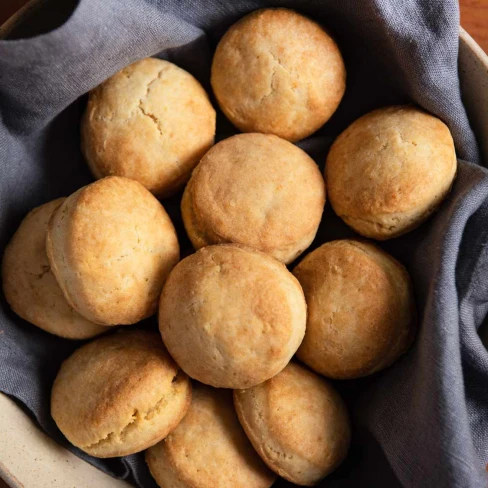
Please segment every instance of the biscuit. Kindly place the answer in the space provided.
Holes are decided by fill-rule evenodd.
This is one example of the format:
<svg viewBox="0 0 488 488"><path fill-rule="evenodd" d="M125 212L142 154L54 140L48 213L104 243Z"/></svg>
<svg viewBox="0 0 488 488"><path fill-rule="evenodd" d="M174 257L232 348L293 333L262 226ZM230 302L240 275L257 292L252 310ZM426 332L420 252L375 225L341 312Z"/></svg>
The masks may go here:
<svg viewBox="0 0 488 488"><path fill-rule="evenodd" d="M51 267L68 302L76 311L91 321L104 325L133 324L155 313L157 309L159 297L164 281L172 268L179 260L179 247L174 227L163 207L149 191L136 181L121 177L107 177L80 189L64 201L50 220L47 236L47 253Z"/></svg>
<svg viewBox="0 0 488 488"><path fill-rule="evenodd" d="M231 122L243 132L258 132L274 134L293 142L304 138L315 132L330 118L337 108L345 92L346 72L343 60L337 45L328 33L316 22L292 10L277 8L258 10L246 16L229 29L218 44L213 60L211 72L211 84L220 107Z"/></svg>
<svg viewBox="0 0 488 488"><path fill-rule="evenodd" d="M60 198L33 209L23 220L7 246L3 257L2 268L3 289L5 297L14 312L22 318L48 332L69 339L84 339L96 336L109 329L89 321L77 313L67 302L51 270L46 253L46 236L49 219L53 213L65 199Z"/></svg>
<svg viewBox="0 0 488 488"><path fill-rule="evenodd" d="M87 108L82 121L82 151L94 176L98 178L111 175L128 177L137 180L158 197L168 196L183 186L190 176L192 170L202 156L213 145L216 126L216 114L203 87L191 74L169 62L154 58L147 58L133 63L111 77L90 93Z"/></svg>
<svg viewBox="0 0 488 488"><path fill-rule="evenodd" d="M413 106L393 106L373 111L355 121L336 139L329 152L325 169L330 201L335 213L359 234L379 240L389 239L407 233L425 221L437 208L449 192L456 174L457 164L453 139L447 126L439 119Z"/></svg>
<svg viewBox="0 0 488 488"><path fill-rule="evenodd" d="M303 287L308 307L307 325L305 337L297 353L298 358L319 373L332 378L343 379L362 377L387 367L406 351L413 341L415 330L416 312L411 280L405 268L391 256L372 244L354 240L338 240L323 245L305 257L293 272Z"/></svg>
<svg viewBox="0 0 488 488"><path fill-rule="evenodd" d="M191 382L170 357L157 333L142 331L120 331L114 334L98 339L80 348L62 364L53 386L51 400L51 414L60 430L72 444L91 455L102 458L128 455L145 449L157 443L176 427L184 416L191 403Z"/></svg>
<svg viewBox="0 0 488 488"><path fill-rule="evenodd" d="M286 368L273 378L252 388L234 391L234 403L240 422L252 444L266 464L275 472L284 478L298 485L313 486L336 468L345 458L350 443L350 430L349 419L346 407L341 398L330 383L297 363L290 363Z"/></svg>
<svg viewBox="0 0 488 488"><path fill-rule="evenodd" d="M178 427L161 442L146 451L146 459L151 473L161 488L270 488L277 476L270 471L255 452L240 425L232 404L232 394L229 390L215 389L198 384L193 391L192 403L188 412Z"/></svg>
<svg viewBox="0 0 488 488"><path fill-rule="evenodd" d="M190 377L215 387L230 388L246 388L262 382L275 375L285 367L299 346L305 333L306 315L306 305L303 293L298 282L285 266L266 254L234 245L208 246L181 261L170 274L162 292L159 313L159 327L166 346L174 359Z"/></svg>
<svg viewBox="0 0 488 488"><path fill-rule="evenodd" d="M302 150L290 143L275 136L255 133L237 135L218 143L204 156L194 172L185 190L182 202L182 214L185 227L194 247L198 249L207 245L232 242L244 245L267 253L285 263L291 262L312 243L321 220L326 198L324 180L315 162Z"/></svg>

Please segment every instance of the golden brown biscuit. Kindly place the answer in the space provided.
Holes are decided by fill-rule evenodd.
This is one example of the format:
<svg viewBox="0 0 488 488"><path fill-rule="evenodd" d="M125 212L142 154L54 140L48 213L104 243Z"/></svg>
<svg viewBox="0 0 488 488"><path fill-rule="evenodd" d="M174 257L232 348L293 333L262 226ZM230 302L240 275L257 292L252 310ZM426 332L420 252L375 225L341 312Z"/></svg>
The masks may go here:
<svg viewBox="0 0 488 488"><path fill-rule="evenodd" d="M219 142L201 160L185 190L182 202L182 214L186 230L196 249L212 244L231 242L241 244L268 253L284 263L290 263L309 246L315 237L321 218L325 202L325 187L323 178L315 162L302 150L290 143L273 135L255 134L240 134Z"/></svg>
<svg viewBox="0 0 488 488"><path fill-rule="evenodd" d="M370 112L353 123L337 138L328 154L325 171L331 205L338 216L357 232L367 237L383 240L398 236L408 232L422 223L432 214L449 192L456 173L457 163L453 139L447 126L439 119L413 106L392 106Z"/></svg>
<svg viewBox="0 0 488 488"><path fill-rule="evenodd" d="M82 122L82 150L95 177L99 178L112 175L129 177L138 181L157 196L163 197L175 192L187 181L195 165L214 142L216 114L204 89L192 75L170 62L154 58L147 58L132 64L111 77L90 93L87 109Z"/></svg>
<svg viewBox="0 0 488 488"><path fill-rule="evenodd" d="M297 353L298 358L319 373L332 378L343 379L362 377L387 367L408 349L414 339L416 312L411 280L406 269L390 255L370 243L353 240L338 240L323 245L305 257L293 272L302 285L308 305L308 311L306 335Z"/></svg>
<svg viewBox="0 0 488 488"><path fill-rule="evenodd" d="M347 409L338 393L327 381L302 366L291 362L285 369L273 378L252 388L234 391L234 401L239 420L252 444L261 457L272 470L284 478L298 485L313 486L336 468L345 458L350 443L350 429Z"/></svg>
<svg viewBox="0 0 488 488"><path fill-rule="evenodd" d="M89 321L77 313L67 302L51 270L46 253L46 236L49 219L53 213L65 199L60 198L33 209L23 220L7 246L4 254L2 266L3 290L7 301L15 313L26 320L46 331L59 336L70 339L86 339L105 332L107 328Z"/></svg>
<svg viewBox="0 0 488 488"><path fill-rule="evenodd" d="M93 456L102 458L129 455L152 446L168 435L178 424L184 416L191 402L191 382L171 358L164 347L157 333L142 331L121 331L98 339L80 348L62 364L53 386L51 400L51 413L58 427L72 444Z"/></svg>
<svg viewBox="0 0 488 488"><path fill-rule="evenodd" d="M244 388L258 384L275 375L285 367L299 346L305 333L306 307L303 293L298 282L285 266L266 254L234 245L208 246L181 261L170 274L162 292L159 313L159 326L164 341L171 355L189 376L209 385L225 388Z"/></svg>
<svg viewBox="0 0 488 488"><path fill-rule="evenodd" d="M47 236L47 253L51 267L69 304L89 320L104 325L130 324L135 323L155 313L163 283L170 271L179 259L179 246L173 225L162 205L139 182L121 177L108 177L82 188L66 199L54 214L49 224Z"/></svg>
<svg viewBox="0 0 488 488"><path fill-rule="evenodd" d="M222 110L235 126L245 132L258 132L274 134L290 141L296 141L307 137L323 125L337 109L345 90L346 73L342 57L336 43L320 25L292 10L278 8L258 10L246 16L230 28L219 43L212 63L211 82L216 97Z"/></svg>
<svg viewBox="0 0 488 488"><path fill-rule="evenodd" d="M192 403L187 414L175 430L163 441L146 451L146 459L151 473L161 488L269 488L277 477L266 466L255 452L240 425L232 404L232 394L229 390L215 389L201 385L196 385L193 391Z"/></svg>

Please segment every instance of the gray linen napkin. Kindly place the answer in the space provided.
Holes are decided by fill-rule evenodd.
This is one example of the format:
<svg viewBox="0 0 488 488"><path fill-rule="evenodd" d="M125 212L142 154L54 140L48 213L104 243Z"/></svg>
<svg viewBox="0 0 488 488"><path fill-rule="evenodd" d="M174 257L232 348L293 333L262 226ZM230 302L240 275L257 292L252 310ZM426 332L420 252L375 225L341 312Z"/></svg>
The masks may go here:
<svg viewBox="0 0 488 488"><path fill-rule="evenodd" d="M488 310L488 172L479 163L476 143L461 101L457 68L459 14L457 0L305 0L297 1L153 0L80 0L71 17L58 29L27 39L0 41L0 253L25 214L34 206L72 192L92 180L79 151L79 119L85 103L83 94L132 61L152 54L171 60L191 72L209 89L209 68L214 47L225 30L243 14L266 5L293 7L321 22L337 37L348 68L348 91L337 113L318 133L300 144L323 167L328 147L335 136L362 113L381 105L413 101L443 119L452 131L460 160L458 177L451 194L436 216L417 230L384 246L408 266L415 284L421 324L416 345L403 359L385 371L364 380L338 383L353 412L355 435L349 458L340 469L321 484L325 487L381 486L430 487L479 487L488 484L484 465L488 460L488 354L476 333ZM49 416L50 387L62 360L80 345L48 335L13 315L2 296L0 303L0 390L14 397L51 437L69 447ZM106 472L145 487L154 486L141 455L109 460L92 459L71 447L73 451ZM353 235L328 209L313 248L330 239ZM184 248L191 252L181 226L177 197L164 202L176 222ZM218 121L218 137L223 139L235 131L221 114ZM149 319L143 326L156 327L155 319ZM281 481L275 486L291 486Z"/></svg>

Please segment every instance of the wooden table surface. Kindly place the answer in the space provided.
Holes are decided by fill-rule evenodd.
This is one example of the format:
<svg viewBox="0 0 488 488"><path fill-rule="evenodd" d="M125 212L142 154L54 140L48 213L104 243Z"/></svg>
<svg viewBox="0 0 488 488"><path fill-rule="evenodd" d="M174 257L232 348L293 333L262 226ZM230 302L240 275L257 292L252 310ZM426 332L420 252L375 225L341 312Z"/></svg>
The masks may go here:
<svg viewBox="0 0 488 488"><path fill-rule="evenodd" d="M461 14L461 24L466 30L487 53L488 51L488 0L460 0ZM0 25L3 23L13 14L26 3L26 0L0 0ZM0 478L0 488L8 488L8 487Z"/></svg>
<svg viewBox="0 0 488 488"><path fill-rule="evenodd" d="M483 49L484 51L488 53L488 0L460 0L461 16L461 24L465 29L476 41Z"/></svg>

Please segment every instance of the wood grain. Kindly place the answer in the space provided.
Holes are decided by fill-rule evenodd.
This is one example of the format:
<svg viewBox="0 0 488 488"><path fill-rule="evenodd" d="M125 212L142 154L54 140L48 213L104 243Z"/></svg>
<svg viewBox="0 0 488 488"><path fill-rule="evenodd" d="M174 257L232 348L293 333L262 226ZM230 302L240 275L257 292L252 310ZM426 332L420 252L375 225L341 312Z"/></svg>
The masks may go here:
<svg viewBox="0 0 488 488"><path fill-rule="evenodd" d="M488 0L460 0L461 20L461 24L465 29L476 41L480 45L484 51L488 53Z"/></svg>

